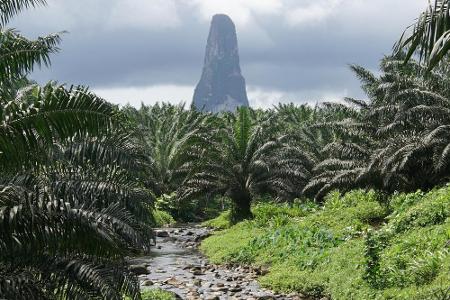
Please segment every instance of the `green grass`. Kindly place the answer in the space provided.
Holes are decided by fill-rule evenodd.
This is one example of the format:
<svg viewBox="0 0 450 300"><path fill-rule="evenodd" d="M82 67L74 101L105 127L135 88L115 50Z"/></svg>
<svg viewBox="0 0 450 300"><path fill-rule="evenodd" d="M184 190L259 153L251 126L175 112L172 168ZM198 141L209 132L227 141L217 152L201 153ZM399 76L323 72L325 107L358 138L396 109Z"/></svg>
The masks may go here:
<svg viewBox="0 0 450 300"><path fill-rule="evenodd" d="M151 289L145 289L141 291L141 299L144 300L174 300L176 299L174 295L172 293L159 289L149 288ZM129 300L132 298L128 297L125 297L125 300Z"/></svg>
<svg viewBox="0 0 450 300"><path fill-rule="evenodd" d="M334 192L327 196L325 205L320 208L313 204L297 205L291 207L272 204L261 204L254 207L255 220L246 221L216 233L202 243L201 250L215 263L235 263L270 266L270 273L260 278L261 284L265 287L282 292L300 292L314 296L328 296L334 299L450 299L450 249L448 245L450 238L450 188L446 187L426 193L399 194L392 196L388 205L373 191L353 191L344 195ZM230 227L225 214L208 223L223 228Z"/></svg>
<svg viewBox="0 0 450 300"><path fill-rule="evenodd" d="M148 289L141 292L142 300L174 300L176 299L174 295L173 294L163 290L159 289Z"/></svg>
<svg viewBox="0 0 450 300"><path fill-rule="evenodd" d="M230 227L231 226L230 221L230 212L228 211L226 211L222 213L217 217L213 219L209 220L208 220L202 223L203 226L210 227L218 229L225 229Z"/></svg>

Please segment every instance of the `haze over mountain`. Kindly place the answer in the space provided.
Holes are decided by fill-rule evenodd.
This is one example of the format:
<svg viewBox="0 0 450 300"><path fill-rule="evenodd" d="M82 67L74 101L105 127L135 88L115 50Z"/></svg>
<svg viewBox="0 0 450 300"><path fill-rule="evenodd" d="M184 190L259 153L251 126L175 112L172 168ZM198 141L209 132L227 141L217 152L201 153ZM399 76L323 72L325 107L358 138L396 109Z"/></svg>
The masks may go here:
<svg viewBox="0 0 450 300"><path fill-rule="evenodd" d="M234 111L240 106L249 106L246 90L245 80L241 73L237 38L235 25L228 15L220 14L213 16L207 43L202 76L195 90L192 106L199 110L211 112Z"/></svg>

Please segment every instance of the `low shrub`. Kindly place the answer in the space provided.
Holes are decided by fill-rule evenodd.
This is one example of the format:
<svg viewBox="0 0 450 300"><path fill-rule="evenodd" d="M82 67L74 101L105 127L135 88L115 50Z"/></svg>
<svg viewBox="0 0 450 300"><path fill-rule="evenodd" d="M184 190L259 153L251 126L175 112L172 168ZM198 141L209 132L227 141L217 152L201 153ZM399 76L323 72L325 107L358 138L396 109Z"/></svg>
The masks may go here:
<svg viewBox="0 0 450 300"><path fill-rule="evenodd" d="M203 222L202 225L208 227L219 229L225 229L230 227L231 226L230 217L230 211L226 211L224 212L223 212L217 217L213 219Z"/></svg>
<svg viewBox="0 0 450 300"><path fill-rule="evenodd" d="M391 202L393 207L396 208L390 216L388 216L390 229L394 231L394 233L400 233L413 228L422 227L444 223L450 215L450 186L447 187L433 190L425 194L419 192L407 195L403 194L393 197Z"/></svg>
<svg viewBox="0 0 450 300"><path fill-rule="evenodd" d="M144 300L176 300L176 298L174 294L161 289L158 289L153 288L149 289L145 289L141 291L141 299ZM127 296L126 298L125 296L125 300L131 300L131 298Z"/></svg>
<svg viewBox="0 0 450 300"><path fill-rule="evenodd" d="M155 227L162 227L170 225L175 223L175 221L174 219L168 212L156 209L154 211L153 209L153 214L155 225Z"/></svg>
<svg viewBox="0 0 450 300"><path fill-rule="evenodd" d="M201 250L216 263L237 263L270 266L270 272L259 279L263 286L281 292L299 292L316 297L327 296L333 299L450 299L450 247L450 187L424 192L393 195L388 203L374 191L355 190L343 195L335 191L327 195L324 207L292 205L258 204L253 209L255 220L242 222L225 230L216 233L202 243ZM222 225L227 224L225 214L213 221Z"/></svg>

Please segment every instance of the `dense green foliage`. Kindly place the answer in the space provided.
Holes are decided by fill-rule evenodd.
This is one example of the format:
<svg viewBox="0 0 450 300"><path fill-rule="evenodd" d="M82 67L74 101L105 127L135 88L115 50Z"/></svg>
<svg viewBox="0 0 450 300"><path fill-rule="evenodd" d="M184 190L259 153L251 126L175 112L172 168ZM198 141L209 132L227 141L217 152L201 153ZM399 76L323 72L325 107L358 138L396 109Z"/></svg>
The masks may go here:
<svg viewBox="0 0 450 300"><path fill-rule="evenodd" d="M206 147L207 154L197 166L193 175L189 177L183 188L182 198L191 198L201 194L226 195L233 201L231 219L235 223L252 216L250 206L254 195L268 193L277 196L289 197L297 180L304 178L303 153L297 148L290 146L284 136L278 137L274 136L268 127L270 120L258 120L255 116L251 117L251 111L246 108L241 108L234 114L228 114L223 117L223 128L219 128Z"/></svg>
<svg viewBox="0 0 450 300"><path fill-rule="evenodd" d="M165 211L155 209L155 210L152 211L154 220L154 226L157 227L162 227L175 224L175 220L172 216L172 215Z"/></svg>
<svg viewBox="0 0 450 300"><path fill-rule="evenodd" d="M270 273L260 279L263 285L281 291L297 291L314 296L330 296L335 299L449 299L450 188L446 185L450 178L450 69L446 54L449 48L449 2L436 0L418 21L411 35L399 41L397 54L383 58L379 77L360 66L351 66L367 95L367 100L346 98L344 103L323 103L317 106L282 104L266 111L240 107L235 113L207 114L167 104L120 109L80 86L62 86L52 82L41 87L26 78L36 66L49 66L51 54L59 51L60 34L29 40L16 31L6 28L10 19L25 8L46 4L44 0L0 0L0 299L104 299L141 298L172 299L172 295L156 290L140 293L137 276L130 271L126 258L148 252L153 238L152 226L162 226L179 221L196 221L224 211L219 217L203 224L225 230L206 240L201 248L214 261L270 266ZM410 59L418 49L419 62Z"/></svg>
<svg viewBox="0 0 450 300"><path fill-rule="evenodd" d="M353 191L344 195L334 192L327 196L323 208L313 204L292 206L263 204L254 207L255 220L240 223L216 234L203 242L201 248L215 263L240 263L262 266L270 266L270 272L259 280L268 288L286 292L295 291L314 296L329 296L333 299L448 299L450 292L448 284L450 280L450 250L447 245L450 238L450 188L446 187L425 193L397 194L390 198L387 204L380 204L381 196L375 192ZM218 220L207 223L213 226ZM223 222L217 222L223 227Z"/></svg>
<svg viewBox="0 0 450 300"><path fill-rule="evenodd" d="M144 180L149 162L133 132L126 129L123 115L116 107L99 98L82 87L66 87L50 83L42 88L23 78L36 65L49 64L49 55L57 50L58 35L41 38L35 41L29 41L16 32L3 27L12 16L26 7L44 3L44 1L2 1L0 5L1 26L0 101L0 298L13 299L122 299L125 294L136 300L140 298L138 279L129 269L124 257L148 251L152 236L150 215L146 209L152 202L153 197Z"/></svg>
<svg viewBox="0 0 450 300"><path fill-rule="evenodd" d="M347 103L324 103L313 108L308 106L283 105L267 110L252 110L244 107L234 114L211 115L198 113L167 105L150 108L143 106L138 112L128 109L127 113L135 119L157 119L156 129L165 124L171 124L171 133L166 129L153 131L152 138L150 149L159 148L158 153L151 154L155 167L153 183L159 181L157 191L171 196L170 212L176 217L186 216L188 211L203 211L203 217L207 206L214 202L217 195L230 197L232 205L232 217L237 221L251 217L250 203L256 198L269 196L280 201L289 202L296 198L312 198L319 202L332 190L373 189L389 195L397 191L410 192L420 189L426 191L445 184L450 176L450 142L448 132L450 125L450 85L448 68L443 65L430 72L413 60L404 65L404 54L386 58L381 61L381 75L377 76L360 66L351 67L360 80L369 100L345 99Z"/></svg>
<svg viewBox="0 0 450 300"><path fill-rule="evenodd" d="M144 300L174 300L176 299L174 295L172 293L165 291L161 289L146 289L141 292L141 299ZM130 300L127 296L125 299Z"/></svg>

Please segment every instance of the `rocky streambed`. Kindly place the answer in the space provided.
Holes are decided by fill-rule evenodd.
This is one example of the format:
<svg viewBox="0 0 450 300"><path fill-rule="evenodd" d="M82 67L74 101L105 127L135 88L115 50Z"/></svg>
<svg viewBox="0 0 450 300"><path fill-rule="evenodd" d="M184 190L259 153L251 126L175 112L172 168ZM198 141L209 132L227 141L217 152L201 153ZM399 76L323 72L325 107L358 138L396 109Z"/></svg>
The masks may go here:
<svg viewBox="0 0 450 300"><path fill-rule="evenodd" d="M173 228L166 228L157 230L156 246L150 256L132 259L133 269L139 276L142 288L159 288L176 294L177 298L190 300L199 299L219 300L234 299L260 300L265 299L305 299L297 295L282 295L273 293L260 287L256 280L258 276L265 274L266 270L237 266L219 266L211 264L197 249L201 240L209 235L210 230L196 225Z"/></svg>

